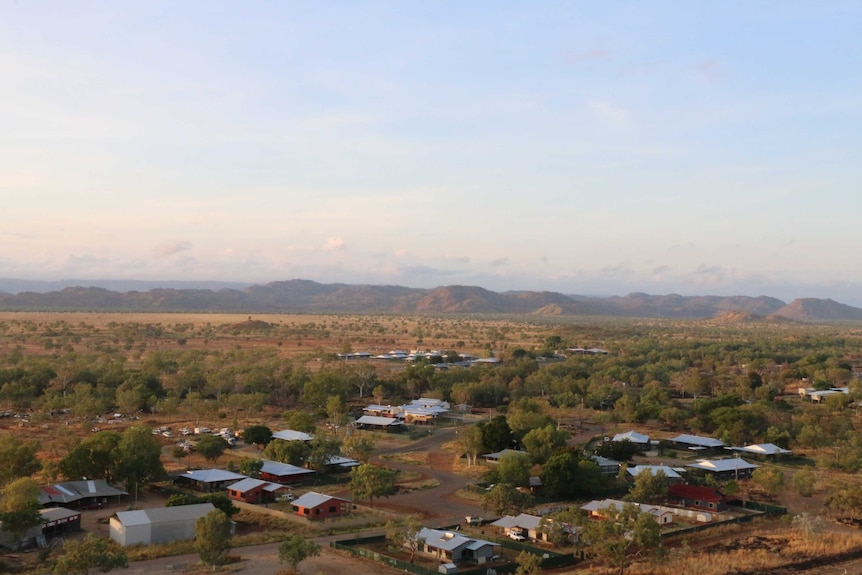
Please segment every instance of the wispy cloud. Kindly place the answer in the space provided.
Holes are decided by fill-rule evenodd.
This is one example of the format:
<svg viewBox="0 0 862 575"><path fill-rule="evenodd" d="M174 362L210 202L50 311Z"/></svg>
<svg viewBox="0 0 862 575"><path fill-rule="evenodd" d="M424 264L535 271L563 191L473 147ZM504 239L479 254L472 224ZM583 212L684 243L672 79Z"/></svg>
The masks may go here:
<svg viewBox="0 0 862 575"><path fill-rule="evenodd" d="M329 237L323 246L323 250L331 252L337 251L341 251L346 250L347 246L344 240L340 237Z"/></svg>
<svg viewBox="0 0 862 575"><path fill-rule="evenodd" d="M595 48L589 50L571 55L566 58L566 60L569 64L576 65L587 61L606 58L611 54L608 50L601 48Z"/></svg>
<svg viewBox="0 0 862 575"><path fill-rule="evenodd" d="M597 116L603 120L618 124L623 124L627 122L629 115L628 111L624 108L602 101L591 100L587 102L587 108Z"/></svg>
<svg viewBox="0 0 862 575"><path fill-rule="evenodd" d="M152 255L157 258L166 258L179 253L192 249L193 245L190 241L184 240L176 240L162 243L154 247L152 251Z"/></svg>

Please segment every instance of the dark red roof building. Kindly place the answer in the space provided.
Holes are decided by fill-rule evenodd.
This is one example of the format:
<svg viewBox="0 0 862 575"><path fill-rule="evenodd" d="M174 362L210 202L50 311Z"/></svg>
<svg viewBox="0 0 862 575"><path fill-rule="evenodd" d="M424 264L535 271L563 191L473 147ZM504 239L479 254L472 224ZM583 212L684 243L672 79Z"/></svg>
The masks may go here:
<svg viewBox="0 0 862 575"><path fill-rule="evenodd" d="M682 484L670 484L668 492L668 499L671 504L716 512L725 510L727 508L728 498L717 489L712 487L699 486Z"/></svg>

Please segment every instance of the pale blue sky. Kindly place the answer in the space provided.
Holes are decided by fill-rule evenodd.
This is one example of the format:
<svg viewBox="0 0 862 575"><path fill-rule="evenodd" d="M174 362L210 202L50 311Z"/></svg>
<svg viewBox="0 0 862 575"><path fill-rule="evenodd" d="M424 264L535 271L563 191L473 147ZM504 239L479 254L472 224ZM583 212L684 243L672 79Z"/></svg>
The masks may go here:
<svg viewBox="0 0 862 575"><path fill-rule="evenodd" d="M585 294L622 295L629 292L822 297L862 305L862 225L862 5L858 2L621 2L351 2L79 1L0 0L0 276L33 279L196 279L261 282L289 279L431 287L452 284L480 285L494 290L539 289Z"/></svg>

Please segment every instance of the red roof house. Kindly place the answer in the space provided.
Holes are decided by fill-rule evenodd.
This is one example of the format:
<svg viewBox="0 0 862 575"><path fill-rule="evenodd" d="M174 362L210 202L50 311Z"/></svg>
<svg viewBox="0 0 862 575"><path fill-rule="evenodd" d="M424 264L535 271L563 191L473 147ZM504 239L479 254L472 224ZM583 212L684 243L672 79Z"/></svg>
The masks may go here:
<svg viewBox="0 0 862 575"><path fill-rule="evenodd" d="M681 506L707 510L716 512L721 511L727 508L728 498L716 488L710 487L681 484L670 484L668 492L668 498L670 503Z"/></svg>

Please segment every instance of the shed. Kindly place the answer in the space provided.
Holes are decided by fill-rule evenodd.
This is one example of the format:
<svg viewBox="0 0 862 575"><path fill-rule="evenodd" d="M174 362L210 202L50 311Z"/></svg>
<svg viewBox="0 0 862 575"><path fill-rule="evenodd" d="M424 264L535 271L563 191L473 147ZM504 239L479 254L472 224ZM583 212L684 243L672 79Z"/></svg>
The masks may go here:
<svg viewBox="0 0 862 575"><path fill-rule="evenodd" d="M119 512L110 519L110 538L123 546L156 544L191 539L195 538L195 524L198 519L206 515L216 508L210 503L197 504Z"/></svg>

